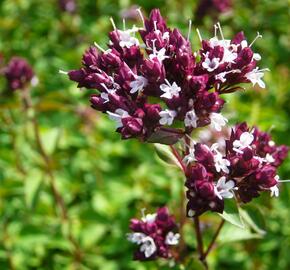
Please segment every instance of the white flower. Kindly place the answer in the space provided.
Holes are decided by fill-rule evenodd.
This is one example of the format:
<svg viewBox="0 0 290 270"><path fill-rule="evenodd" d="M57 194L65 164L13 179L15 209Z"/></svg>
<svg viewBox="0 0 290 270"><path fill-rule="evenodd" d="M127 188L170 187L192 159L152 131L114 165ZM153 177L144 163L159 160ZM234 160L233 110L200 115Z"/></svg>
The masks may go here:
<svg viewBox="0 0 290 270"><path fill-rule="evenodd" d="M133 94L133 93L142 91L144 88L145 87L147 86L148 82L148 81L145 77L141 76L136 76L136 79L135 80L130 82L130 86L131 88L130 93Z"/></svg>
<svg viewBox="0 0 290 270"><path fill-rule="evenodd" d="M253 55L253 59L256 61L260 61L261 59L261 55L257 53L254 53Z"/></svg>
<svg viewBox="0 0 290 270"><path fill-rule="evenodd" d="M165 244L170 245L177 245L179 241L180 235L179 233L174 234L173 232L170 232L166 235Z"/></svg>
<svg viewBox="0 0 290 270"><path fill-rule="evenodd" d="M138 244L138 245L142 243L142 240L147 236L144 233L136 232L132 233L128 233L127 236L128 241L130 241L130 242Z"/></svg>
<svg viewBox="0 0 290 270"><path fill-rule="evenodd" d="M148 223L153 223L156 219L157 214L156 213L154 214L147 214L146 216L142 217L142 221Z"/></svg>
<svg viewBox="0 0 290 270"><path fill-rule="evenodd" d="M195 156L195 151L194 147L190 147L189 150L189 154L187 155L183 158L183 162L187 165L193 162L194 161L196 161Z"/></svg>
<svg viewBox="0 0 290 270"><path fill-rule="evenodd" d="M265 158L266 162L271 163L275 162L275 158L274 160L273 156L268 153L267 153Z"/></svg>
<svg viewBox="0 0 290 270"><path fill-rule="evenodd" d="M223 156L219 153L214 155L214 159L216 171L218 172L222 171L226 173L230 173L229 172L228 166L230 166L230 161L222 157Z"/></svg>
<svg viewBox="0 0 290 270"><path fill-rule="evenodd" d="M265 88L265 84L262 80L263 75L264 77L264 73L263 71L258 69L258 67L255 68L255 69L250 72L249 71L246 75L245 73L245 78L250 81L253 85L254 87L257 84L260 86L258 87Z"/></svg>
<svg viewBox="0 0 290 270"><path fill-rule="evenodd" d="M181 88L177 86L178 85L174 82L173 81L172 86L169 81L166 80L166 83L168 84L161 84L160 87L161 91L165 92L159 97L165 97L163 98L171 99L175 96L178 96L180 91L181 91Z"/></svg>
<svg viewBox="0 0 290 270"><path fill-rule="evenodd" d="M144 252L146 258L148 258L153 255L156 251L157 249L154 241L150 236L146 236L146 237L142 239L142 245L140 247L140 251L143 252Z"/></svg>
<svg viewBox="0 0 290 270"><path fill-rule="evenodd" d="M111 94L115 94L116 90L117 89L111 89L107 88L107 86L103 83L101 83L101 87L102 86L105 88L106 92L102 92L101 94L101 98L104 99L104 103L110 102L109 101L109 96L107 95Z"/></svg>
<svg viewBox="0 0 290 270"><path fill-rule="evenodd" d="M224 53L222 62L233 63L235 63L235 61L234 61L237 57L237 53L224 47Z"/></svg>
<svg viewBox="0 0 290 270"><path fill-rule="evenodd" d="M279 195L279 190L277 185L274 186L270 188L271 193L270 196L273 197L273 196L278 197Z"/></svg>
<svg viewBox="0 0 290 270"><path fill-rule="evenodd" d="M210 150L214 152L214 159L215 167L217 172L221 172L222 171L226 173L230 173L229 172L228 166L230 166L230 161L224 158L223 158L222 154L218 151L219 144L218 143L214 143L211 147Z"/></svg>
<svg viewBox="0 0 290 270"><path fill-rule="evenodd" d="M224 198L233 198L233 196L234 196L232 191L235 189L235 184L233 180L230 180L226 182L226 177L224 176L220 178L214 188L215 193L218 198L222 200Z"/></svg>
<svg viewBox="0 0 290 270"><path fill-rule="evenodd" d="M187 112L185 116L184 122L186 127L191 127L196 128L197 126L197 122L198 118L195 113L194 109L192 110Z"/></svg>
<svg viewBox="0 0 290 270"><path fill-rule="evenodd" d="M211 113L210 117L211 123L211 127L215 129L217 131L221 131L222 127L225 126L228 121L224 116L221 115L223 114L215 113Z"/></svg>
<svg viewBox="0 0 290 270"><path fill-rule="evenodd" d="M120 40L119 45L122 47L130 48L130 47L135 45L139 46L139 42L137 38L131 36L131 34L137 31L139 29L135 28L131 28L133 29L124 30L126 31L118 30L118 32Z"/></svg>
<svg viewBox="0 0 290 270"><path fill-rule="evenodd" d="M210 47L213 48L217 46L222 46L220 47L226 48L230 46L231 40L227 40L227 39L220 40L216 37L214 37L210 39L209 42Z"/></svg>
<svg viewBox="0 0 290 270"><path fill-rule="evenodd" d="M107 115L108 114L110 119L114 120L116 123L116 128L119 128L123 126L122 122L122 118L129 116L128 112L124 110L119 108L120 109L116 109L114 113L109 111L107 111Z"/></svg>
<svg viewBox="0 0 290 270"><path fill-rule="evenodd" d="M208 71L208 72L212 72L213 70L217 69L220 63L220 59L218 58L213 58L212 60L207 57L206 57L203 63L202 62L202 67Z"/></svg>
<svg viewBox="0 0 290 270"><path fill-rule="evenodd" d="M164 32L162 36L162 39L165 40L169 40L169 36L170 38L169 33L170 32Z"/></svg>
<svg viewBox="0 0 290 270"><path fill-rule="evenodd" d="M159 121L160 124L163 125L172 125L174 119L177 114L176 111L172 110L165 109L164 111L160 111L159 114L161 118Z"/></svg>
<svg viewBox="0 0 290 270"><path fill-rule="evenodd" d="M245 147L250 147L254 139L254 135L248 132L245 132L240 135L240 139L233 142L233 149L234 151L239 153L243 153L242 149L247 148Z"/></svg>

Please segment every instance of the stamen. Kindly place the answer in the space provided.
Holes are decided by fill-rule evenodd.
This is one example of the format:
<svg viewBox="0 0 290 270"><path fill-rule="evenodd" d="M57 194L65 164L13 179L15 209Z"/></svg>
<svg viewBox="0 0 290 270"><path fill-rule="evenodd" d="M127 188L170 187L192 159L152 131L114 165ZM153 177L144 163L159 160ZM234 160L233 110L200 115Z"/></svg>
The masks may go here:
<svg viewBox="0 0 290 270"><path fill-rule="evenodd" d="M198 28L196 28L196 31L199 38L200 42L202 42L202 38L200 32Z"/></svg>
<svg viewBox="0 0 290 270"><path fill-rule="evenodd" d="M123 30L126 31L126 25L125 18L123 18L122 22L123 20Z"/></svg>
<svg viewBox="0 0 290 270"><path fill-rule="evenodd" d="M140 7L137 9L136 10L138 13L142 21L144 29L145 27L145 21L143 15L141 11L141 7Z"/></svg>
<svg viewBox="0 0 290 270"><path fill-rule="evenodd" d="M214 25L214 36L217 37L217 33L218 27L215 23Z"/></svg>
<svg viewBox="0 0 290 270"><path fill-rule="evenodd" d="M98 49L104 53L106 52L102 47L95 42L94 41L94 46L98 48Z"/></svg>
<svg viewBox="0 0 290 270"><path fill-rule="evenodd" d="M59 73L62 74L67 75L68 73L68 72L61 70L59 70Z"/></svg>
<svg viewBox="0 0 290 270"><path fill-rule="evenodd" d="M189 27L188 32L187 39L189 42L190 36L190 35L192 27L192 21L190 18L189 23Z"/></svg>
<svg viewBox="0 0 290 270"><path fill-rule="evenodd" d="M110 17L110 20L114 30L117 30L116 26L112 17Z"/></svg>
<svg viewBox="0 0 290 270"><path fill-rule="evenodd" d="M187 134L185 134L186 137L190 139L190 140L195 146L196 143L193 139L192 137Z"/></svg>
<svg viewBox="0 0 290 270"><path fill-rule="evenodd" d="M105 84L103 83L101 83L101 87L102 85L108 93L109 91L109 90Z"/></svg>
<svg viewBox="0 0 290 270"><path fill-rule="evenodd" d="M165 78L165 82L169 85L167 86L171 86L169 81L166 79Z"/></svg>
<svg viewBox="0 0 290 270"><path fill-rule="evenodd" d="M217 26L220 32L222 38L224 41L224 36L222 31L220 23L218 21Z"/></svg>
<svg viewBox="0 0 290 270"><path fill-rule="evenodd" d="M157 25L157 21L154 21L154 27L155 31L158 31Z"/></svg>
<svg viewBox="0 0 290 270"><path fill-rule="evenodd" d="M290 180L278 180L278 182L283 183L285 183L290 182Z"/></svg>
<svg viewBox="0 0 290 270"><path fill-rule="evenodd" d="M257 36L255 38L251 43L249 46L250 47L254 44L257 39L262 38L262 34L261 36L259 32L257 32Z"/></svg>
<svg viewBox="0 0 290 270"><path fill-rule="evenodd" d="M141 211L142 217L145 218L146 216L145 211L146 213L146 208L142 208Z"/></svg>

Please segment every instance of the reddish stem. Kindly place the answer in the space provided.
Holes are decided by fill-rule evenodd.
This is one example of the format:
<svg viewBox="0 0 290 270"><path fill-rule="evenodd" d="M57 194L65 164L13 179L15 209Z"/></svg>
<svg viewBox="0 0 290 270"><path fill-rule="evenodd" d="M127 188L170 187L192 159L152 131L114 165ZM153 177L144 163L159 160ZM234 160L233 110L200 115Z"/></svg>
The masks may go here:
<svg viewBox="0 0 290 270"><path fill-rule="evenodd" d="M216 232L215 233L212 240L209 245L206 251L203 255L202 258L203 260L206 259L206 258L212 249L217 239L222 228L225 223L225 221L223 218L219 225Z"/></svg>

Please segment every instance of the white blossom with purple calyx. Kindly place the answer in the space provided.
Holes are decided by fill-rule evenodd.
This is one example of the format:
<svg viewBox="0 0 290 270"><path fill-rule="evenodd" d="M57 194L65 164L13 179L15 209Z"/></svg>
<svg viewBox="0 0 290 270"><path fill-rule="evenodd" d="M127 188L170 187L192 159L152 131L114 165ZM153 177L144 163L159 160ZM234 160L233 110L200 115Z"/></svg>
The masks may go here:
<svg viewBox="0 0 290 270"><path fill-rule="evenodd" d="M138 245L142 243L142 240L147 236L143 233L139 232L135 232L133 233L128 233L127 236L128 241L130 241L130 242L138 244Z"/></svg>
<svg viewBox="0 0 290 270"><path fill-rule="evenodd" d="M191 127L196 128L197 126L198 117L197 117L194 109L192 110L187 112L185 116L184 123L186 127Z"/></svg>
<svg viewBox="0 0 290 270"><path fill-rule="evenodd" d="M119 45L123 48L124 47L129 48L135 45L138 46L139 46L139 42L137 38L131 36L132 34L138 31L138 28L134 27L132 29L124 30L125 31L119 30L118 31L118 32L120 39Z"/></svg>
<svg viewBox="0 0 290 270"><path fill-rule="evenodd" d="M143 252L144 252L145 257L148 258L153 255L156 251L157 249L156 245L154 241L150 236L147 236L142 239L142 245L140 247L140 251Z"/></svg>
<svg viewBox="0 0 290 270"><path fill-rule="evenodd" d="M177 114L176 111L172 110L165 109L165 110L159 112L160 117L161 117L159 121L160 124L163 125L172 125L173 121Z"/></svg>
<svg viewBox="0 0 290 270"><path fill-rule="evenodd" d="M211 127L215 129L217 131L221 131L223 126L225 126L228 121L222 114L218 113L211 113L210 117L211 123Z"/></svg>
<svg viewBox="0 0 290 270"><path fill-rule="evenodd" d="M220 178L214 187L214 190L217 197L222 200L224 198L233 198L234 194L233 195L233 190L236 189L235 186L235 182L232 180L230 180L226 182L226 177L224 176Z"/></svg>
<svg viewBox="0 0 290 270"><path fill-rule="evenodd" d="M170 231L166 236L165 243L168 245L177 245L179 242L180 234L178 233L174 234L174 233Z"/></svg>
<svg viewBox="0 0 290 270"><path fill-rule="evenodd" d="M155 213L153 214L149 214L143 215L142 220L142 221L150 224L151 223L155 222L157 214Z"/></svg>
<svg viewBox="0 0 290 270"><path fill-rule="evenodd" d="M116 128L118 128L123 127L122 120L122 118L129 116L128 112L124 110L119 108L120 109L115 110L115 112L114 113L109 111L105 112L110 116L108 117L116 122Z"/></svg>
<svg viewBox="0 0 290 270"><path fill-rule="evenodd" d="M220 144L216 143L211 146L211 151L215 152L214 153L214 160L216 171L219 172L223 171L223 172L228 174L229 172L230 161L225 158L223 158L223 156L218 150L219 145Z"/></svg>
<svg viewBox="0 0 290 270"><path fill-rule="evenodd" d="M104 103L110 102L109 101L109 94L114 94L116 93L116 89L111 89L107 88L107 86L103 83L101 83L101 86L107 91L105 92L101 92L101 97L104 101Z"/></svg>
<svg viewBox="0 0 290 270"><path fill-rule="evenodd" d="M251 82L254 87L257 83L261 88L265 88L265 84L262 79L263 75L264 77L264 72L262 71L267 71L268 69L259 70L259 69L257 66L255 69L251 71L246 74L245 73L245 78Z"/></svg>
<svg viewBox="0 0 290 270"><path fill-rule="evenodd" d="M243 153L242 149L249 147L252 143L254 139L254 135L248 132L245 132L240 135L240 139L233 142L233 150L238 153L242 154Z"/></svg>
<svg viewBox="0 0 290 270"><path fill-rule="evenodd" d="M137 92L141 92L144 88L145 87L147 86L148 82L148 81L145 77L141 76L136 76L136 79L135 80L130 82L130 86L131 88L130 93L133 94Z"/></svg>
<svg viewBox="0 0 290 270"><path fill-rule="evenodd" d="M220 64L220 59L218 58L213 58L211 59L208 57L207 56L202 64L202 67L208 71L209 72L211 72L218 68Z"/></svg>
<svg viewBox="0 0 290 270"><path fill-rule="evenodd" d="M160 86L160 90L165 93L160 96L161 97L169 99L172 99L174 97L178 97L181 90L181 89L174 81L171 85L170 82L167 80L165 80L166 84L161 84Z"/></svg>

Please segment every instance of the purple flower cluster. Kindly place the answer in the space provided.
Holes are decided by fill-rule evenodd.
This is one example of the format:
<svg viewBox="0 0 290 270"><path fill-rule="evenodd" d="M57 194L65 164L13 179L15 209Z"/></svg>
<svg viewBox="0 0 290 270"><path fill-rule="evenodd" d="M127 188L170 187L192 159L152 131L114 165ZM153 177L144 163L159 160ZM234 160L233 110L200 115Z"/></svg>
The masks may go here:
<svg viewBox="0 0 290 270"><path fill-rule="evenodd" d="M4 76L6 77L8 85L8 88L12 90L23 89L30 83L35 81L35 78L33 70L26 60L20 57L12 57L7 66L4 69Z"/></svg>
<svg viewBox="0 0 290 270"><path fill-rule="evenodd" d="M177 227L173 216L169 215L167 207L162 207L157 210L157 213L144 215L141 220L136 219L132 219L130 223L130 229L133 231L127 235L129 241L138 245L138 249L134 255L134 259L143 261L146 260L151 260L159 258L168 258L172 257L170 250L171 247L178 244L179 238L180 237L178 233L176 233Z"/></svg>
<svg viewBox="0 0 290 270"><path fill-rule="evenodd" d="M231 133L230 138L223 143L221 147L217 142L210 147L200 143L194 143L189 153L184 160L189 166L186 175L187 179L186 182L188 203L187 208L187 215L191 217L199 215L208 210L223 213L224 203L224 199L236 197L238 201L245 203L249 202L254 198L259 196L262 191L271 191L271 195L279 196L279 191L277 185L279 181L277 173L277 168L287 156L289 148L283 145L277 147L268 133L259 131L256 127L250 129L245 122L235 126Z"/></svg>
<svg viewBox="0 0 290 270"><path fill-rule="evenodd" d="M197 52L193 53L189 39L184 37L178 29L170 29L161 16L159 10L155 9L151 13L149 19L144 19L140 13L144 24L143 28L132 27L132 29L122 30L117 29L113 21L114 30L109 33L109 50L104 50L98 45L89 48L85 53L82 60L83 67L77 70L73 70L68 73L70 79L77 82L79 87L84 87L90 89L96 89L100 92L92 94L90 100L93 108L106 114L117 123L117 132L121 133L123 139L137 138L143 141L173 144L186 133L190 133L193 129L211 124L219 131L228 121L220 114L224 101L219 95L232 92L241 89L238 84L251 82L264 88L264 84L261 78L265 74L256 65L261 56L253 52L242 33L238 33L233 40L225 40L219 24L215 25L215 36L208 40L203 40L198 32L202 46ZM136 37L137 32L141 37L143 43ZM219 30L222 39L218 39L217 30Z"/></svg>
<svg viewBox="0 0 290 270"><path fill-rule="evenodd" d="M77 8L77 5L76 0L59 0L58 3L61 10L65 12L70 13L72 14L76 12Z"/></svg>
<svg viewBox="0 0 290 270"><path fill-rule="evenodd" d="M198 20L200 20L207 15L211 13L213 13L213 15L216 15L220 13L224 13L230 10L232 6L232 1L230 0L200 0L195 13Z"/></svg>

